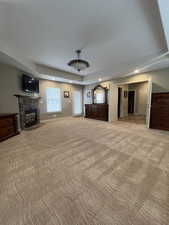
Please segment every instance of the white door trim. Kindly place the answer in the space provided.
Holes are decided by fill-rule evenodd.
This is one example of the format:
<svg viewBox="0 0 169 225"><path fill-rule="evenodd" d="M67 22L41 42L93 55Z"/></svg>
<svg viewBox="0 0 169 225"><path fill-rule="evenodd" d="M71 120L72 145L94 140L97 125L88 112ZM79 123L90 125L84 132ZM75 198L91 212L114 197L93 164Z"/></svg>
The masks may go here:
<svg viewBox="0 0 169 225"><path fill-rule="evenodd" d="M150 121L151 109L151 105L152 87L152 80L150 79L144 79L142 80L130 82L113 83L110 86L109 106L109 122L111 122L117 120L118 120L118 87L120 87L120 85L124 85L128 84L137 83L148 82L148 89L147 106L146 123L147 128L151 127L150 126Z"/></svg>
<svg viewBox="0 0 169 225"><path fill-rule="evenodd" d="M152 93L152 80L149 80L148 83L148 94L147 105L147 109L146 122L147 128L150 128L150 123L151 111L151 107Z"/></svg>

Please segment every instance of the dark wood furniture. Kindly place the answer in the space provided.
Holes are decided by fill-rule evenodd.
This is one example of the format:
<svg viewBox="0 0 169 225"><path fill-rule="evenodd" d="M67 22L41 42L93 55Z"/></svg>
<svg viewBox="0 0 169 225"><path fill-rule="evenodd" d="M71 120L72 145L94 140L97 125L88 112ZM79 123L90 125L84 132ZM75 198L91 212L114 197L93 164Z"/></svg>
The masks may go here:
<svg viewBox="0 0 169 225"><path fill-rule="evenodd" d="M85 107L85 117L87 118L99 120L106 121L108 121L108 106L107 102L108 90L107 88L100 86L102 85L97 85L92 91L92 103L94 104L86 104ZM102 103L98 103L97 101L96 94L97 96L97 91L102 92L104 97Z"/></svg>
<svg viewBox="0 0 169 225"><path fill-rule="evenodd" d="M17 119L17 115L16 113L14 114L0 114L0 141L6 140L7 139L20 133L18 132Z"/></svg>
<svg viewBox="0 0 169 225"><path fill-rule="evenodd" d="M99 120L108 121L108 104L86 104L85 107L85 117L88 118Z"/></svg>
<svg viewBox="0 0 169 225"><path fill-rule="evenodd" d="M153 93L152 96L151 113L150 124L150 128L157 129L165 130L169 130L169 93Z"/></svg>

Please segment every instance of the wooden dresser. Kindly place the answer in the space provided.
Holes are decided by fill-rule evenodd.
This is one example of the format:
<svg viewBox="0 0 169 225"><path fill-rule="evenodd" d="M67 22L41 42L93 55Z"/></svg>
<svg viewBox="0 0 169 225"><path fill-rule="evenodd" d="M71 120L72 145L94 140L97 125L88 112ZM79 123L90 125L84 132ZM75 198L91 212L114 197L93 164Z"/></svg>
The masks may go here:
<svg viewBox="0 0 169 225"><path fill-rule="evenodd" d="M16 113L14 114L0 114L0 141L6 140L7 139L20 133L18 132L17 119L17 115Z"/></svg>
<svg viewBox="0 0 169 225"><path fill-rule="evenodd" d="M85 107L85 117L88 118L99 120L108 121L108 104L86 104Z"/></svg>

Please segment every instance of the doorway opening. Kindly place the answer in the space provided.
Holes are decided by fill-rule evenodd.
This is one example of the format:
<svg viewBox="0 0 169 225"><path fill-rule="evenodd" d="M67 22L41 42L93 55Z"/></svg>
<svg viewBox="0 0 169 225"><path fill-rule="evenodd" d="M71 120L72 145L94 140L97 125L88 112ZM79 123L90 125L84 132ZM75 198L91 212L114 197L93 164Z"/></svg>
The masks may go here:
<svg viewBox="0 0 169 225"><path fill-rule="evenodd" d="M135 112L135 91L129 91L128 94L128 114L134 114Z"/></svg>
<svg viewBox="0 0 169 225"><path fill-rule="evenodd" d="M144 82L130 83L118 86L118 119L121 121L134 123L141 124L146 124L146 120L148 116L148 105L149 93L149 89L148 80Z"/></svg>
<svg viewBox="0 0 169 225"><path fill-rule="evenodd" d="M118 90L118 120L120 118L121 112L121 98L122 88L119 87Z"/></svg>

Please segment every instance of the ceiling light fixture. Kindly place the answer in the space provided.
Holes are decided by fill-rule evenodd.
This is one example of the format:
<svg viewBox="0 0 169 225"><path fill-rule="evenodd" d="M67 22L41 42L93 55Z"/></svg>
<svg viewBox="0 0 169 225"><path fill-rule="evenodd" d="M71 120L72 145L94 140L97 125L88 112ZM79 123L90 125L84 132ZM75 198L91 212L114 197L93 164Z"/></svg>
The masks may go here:
<svg viewBox="0 0 169 225"><path fill-rule="evenodd" d="M90 66L89 62L88 62L84 60L80 59L81 50L78 50L76 51L77 55L77 59L72 60L67 64L72 67L79 72L83 70L84 70Z"/></svg>
<svg viewBox="0 0 169 225"><path fill-rule="evenodd" d="M134 71L135 74L139 73L139 70L138 69Z"/></svg>

